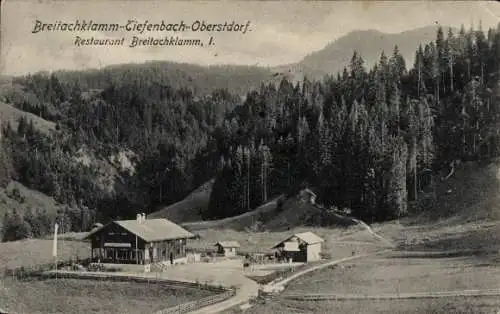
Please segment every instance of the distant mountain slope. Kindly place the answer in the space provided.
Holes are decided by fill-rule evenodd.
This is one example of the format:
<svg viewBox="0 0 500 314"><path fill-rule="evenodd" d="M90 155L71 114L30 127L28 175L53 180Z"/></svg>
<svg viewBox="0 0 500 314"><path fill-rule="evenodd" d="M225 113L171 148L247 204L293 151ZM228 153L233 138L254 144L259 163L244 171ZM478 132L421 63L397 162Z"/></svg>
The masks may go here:
<svg viewBox="0 0 500 314"><path fill-rule="evenodd" d="M74 81L79 83L82 90L99 89L105 88L111 79L117 83L124 82L128 83L138 80L153 81L159 84L167 85L173 89L184 88L190 89L195 95L200 96L209 94L218 89L227 89L231 93L243 96L250 91L258 88L262 82L269 80L271 76L271 70L265 67L233 65L224 65L204 66L192 64L163 61L153 61L149 62L136 64L126 64L109 66L102 69L95 69L84 71L60 71L55 74L61 79L66 82Z"/></svg>
<svg viewBox="0 0 500 314"><path fill-rule="evenodd" d="M327 74L331 74L335 75L348 65L355 50L364 58L366 67L372 67L380 58L381 52L384 51L386 55L391 55L396 44L407 63L407 67L412 65L416 49L418 48L419 44L425 44L435 39L438 26L429 26L394 34L383 33L376 30L364 30L354 31L334 41L321 50L311 53L298 63L294 64L286 65L274 68L275 71L283 73L289 77L294 78L301 78L305 75L312 78L321 78ZM448 28L443 26L445 33Z"/></svg>

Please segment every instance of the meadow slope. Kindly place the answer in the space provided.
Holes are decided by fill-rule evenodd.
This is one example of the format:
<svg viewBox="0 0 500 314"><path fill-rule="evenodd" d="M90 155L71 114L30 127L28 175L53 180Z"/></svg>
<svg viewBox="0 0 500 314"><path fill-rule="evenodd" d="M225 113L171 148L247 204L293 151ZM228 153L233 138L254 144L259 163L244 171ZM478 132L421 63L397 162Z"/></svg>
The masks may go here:
<svg viewBox="0 0 500 314"><path fill-rule="evenodd" d="M36 129L42 132L47 134L51 131L55 129L55 123L44 119L35 115L18 109L7 103L0 101L0 122L4 125L10 123L13 129L17 128L19 118L24 117L29 121L32 121Z"/></svg>

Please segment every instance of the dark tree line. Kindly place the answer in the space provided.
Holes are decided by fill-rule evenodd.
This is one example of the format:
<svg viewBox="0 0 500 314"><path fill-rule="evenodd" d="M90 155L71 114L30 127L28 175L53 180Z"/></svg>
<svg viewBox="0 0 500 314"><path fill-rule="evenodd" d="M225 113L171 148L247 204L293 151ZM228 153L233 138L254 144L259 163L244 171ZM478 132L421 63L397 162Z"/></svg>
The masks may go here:
<svg viewBox="0 0 500 314"><path fill-rule="evenodd" d="M500 42L500 27L486 31L462 28L457 35L439 28L435 41L417 48L410 71L396 46L391 53L382 53L376 66L367 70L361 55L354 53L351 62L342 72L319 81L304 80L298 83L283 79L279 84L263 83L242 98L224 89L204 89L186 76L185 84L173 81L153 68L143 70L136 66L100 71L82 75L70 72L48 75L39 74L16 79L16 83L23 86L25 95L14 102L19 107L57 123L57 130L48 136L37 132L28 121L20 121L17 130L6 127L3 141L11 155L15 175L23 184L46 193L78 210L87 205L95 219L133 217L138 209L151 211L160 206L180 200L201 184L215 178L208 210L202 214L207 218L220 218L246 212L280 193L287 193L305 185L317 188L319 200L326 205L351 208L355 216L372 221L397 217L407 212L408 201L417 199L424 169L438 169L457 159L474 160L498 155ZM91 151L101 160L124 150L133 152L136 171L120 173L113 193L106 192L98 183L99 174L95 167L75 163L72 156L81 149Z"/></svg>

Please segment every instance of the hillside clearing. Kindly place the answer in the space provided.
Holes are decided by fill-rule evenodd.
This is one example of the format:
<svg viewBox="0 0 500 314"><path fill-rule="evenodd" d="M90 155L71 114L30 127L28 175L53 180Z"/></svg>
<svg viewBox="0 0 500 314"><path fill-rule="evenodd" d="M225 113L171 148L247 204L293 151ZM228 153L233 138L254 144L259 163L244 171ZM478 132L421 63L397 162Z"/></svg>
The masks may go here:
<svg viewBox="0 0 500 314"><path fill-rule="evenodd" d="M249 228L258 221L261 215L265 215L272 214L276 209L277 201L277 197L267 203L262 205L251 211L243 214L239 215L218 220L198 221L183 223L183 226L192 230L198 230L220 228L239 230L244 230L247 228Z"/></svg>
<svg viewBox="0 0 500 314"><path fill-rule="evenodd" d="M190 230L217 229L232 229L238 231L246 231L250 229L257 229L257 231L263 231L282 232L297 227L305 227L309 225L327 225L330 227L340 227L345 228L357 224L349 218L331 212L327 217L328 221L322 220L315 217L320 217L324 209L310 203L299 194L299 195L285 199L283 195L274 198L253 210L239 215L218 220L190 222L181 224ZM278 208L278 199L284 200L280 208Z"/></svg>
<svg viewBox="0 0 500 314"><path fill-rule="evenodd" d="M500 251L500 163L496 161L488 164L482 164L474 162L462 163L451 178L445 181L438 181L436 185L436 198L425 207L398 221L373 224L372 229L386 237L393 239L402 250L419 251L468 250L491 252ZM422 200L422 204L428 202Z"/></svg>
<svg viewBox="0 0 500 314"><path fill-rule="evenodd" d="M36 129L46 134L50 133L53 130L55 130L55 123L41 118L35 115L18 109L4 102L0 101L0 119L3 125L10 123L13 129L17 129L17 126L19 118L24 117L29 121L33 121L33 124Z"/></svg>
<svg viewBox="0 0 500 314"><path fill-rule="evenodd" d="M0 217L4 217L5 212L11 212L15 209L21 215L25 212L27 208L31 208L34 212L36 209L41 210L46 210L49 215L53 215L58 211L56 210L63 207L52 198L38 191L28 188L20 183L15 181L11 181L6 188L0 189Z"/></svg>
<svg viewBox="0 0 500 314"><path fill-rule="evenodd" d="M192 193L182 200L157 211L149 215L150 218L165 218L177 223L182 223L187 222L198 221L202 220L201 213L207 209L213 184L213 181L209 181L192 192Z"/></svg>

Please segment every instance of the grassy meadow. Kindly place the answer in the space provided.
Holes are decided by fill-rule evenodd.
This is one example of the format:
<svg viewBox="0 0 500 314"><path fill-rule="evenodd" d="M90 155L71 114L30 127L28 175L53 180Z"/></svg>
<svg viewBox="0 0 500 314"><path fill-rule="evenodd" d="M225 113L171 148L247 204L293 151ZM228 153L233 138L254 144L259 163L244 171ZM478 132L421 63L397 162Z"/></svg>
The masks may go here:
<svg viewBox="0 0 500 314"><path fill-rule="evenodd" d="M64 279L48 279L44 280L34 279L29 281L20 281L14 280L0 281L0 306L6 310L18 313L49 313L53 314L64 313L123 313L138 314L143 313L147 314L190 301L209 296L213 292L199 289L174 289L158 284L136 283L96 280Z"/></svg>

